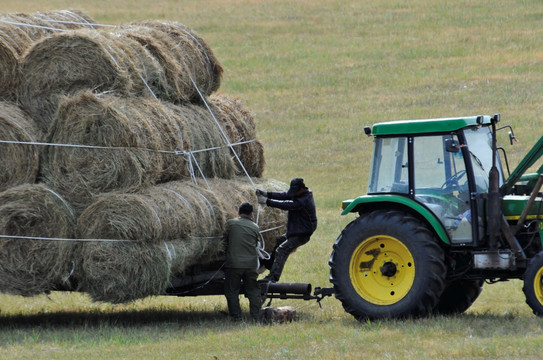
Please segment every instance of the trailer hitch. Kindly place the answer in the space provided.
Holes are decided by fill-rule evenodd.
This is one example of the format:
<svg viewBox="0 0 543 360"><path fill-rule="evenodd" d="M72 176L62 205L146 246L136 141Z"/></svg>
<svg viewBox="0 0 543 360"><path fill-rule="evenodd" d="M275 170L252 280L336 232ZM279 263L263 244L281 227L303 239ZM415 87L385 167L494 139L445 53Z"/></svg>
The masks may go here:
<svg viewBox="0 0 543 360"><path fill-rule="evenodd" d="M332 287L323 288L319 287L316 287L314 292L314 296L317 298L317 302L320 308L322 308L322 305L320 304L321 300L328 296L332 296L335 292L334 288Z"/></svg>
<svg viewBox="0 0 543 360"><path fill-rule="evenodd" d="M322 307L320 301L327 296L331 296L334 292L333 288L324 288L316 287L313 294L311 295L312 285L308 283L277 283L261 281L260 283L262 299L270 299L267 306L271 306L272 299L293 299L312 300L316 300L320 307Z"/></svg>

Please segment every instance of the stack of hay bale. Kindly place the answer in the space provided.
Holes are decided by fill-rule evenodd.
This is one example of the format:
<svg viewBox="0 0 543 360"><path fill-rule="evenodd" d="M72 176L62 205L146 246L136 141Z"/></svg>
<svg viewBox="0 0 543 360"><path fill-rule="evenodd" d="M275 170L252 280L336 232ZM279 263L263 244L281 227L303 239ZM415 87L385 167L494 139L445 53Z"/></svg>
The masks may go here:
<svg viewBox="0 0 543 360"><path fill-rule="evenodd" d="M71 289L88 293L93 300L120 303L164 293L172 277L181 276L193 265L218 267L224 256L223 234L225 221L237 215L237 208L242 201L256 203L255 186L278 191L286 188L284 183L262 177L265 162L262 144L257 139L253 116L240 101L218 92L223 69L206 42L190 29L178 23L149 21L113 27L97 27L91 18L79 12L61 11L28 15L10 14L0 17L0 67L9 65L5 59L9 53L16 59L12 79L0 79L5 85L0 104L0 167L4 174L0 179L0 276L0 292L30 296L57 289ZM266 249L271 250L286 221L284 213L267 207L259 213L259 225L263 232ZM30 29L36 29L34 36L19 38Z"/></svg>

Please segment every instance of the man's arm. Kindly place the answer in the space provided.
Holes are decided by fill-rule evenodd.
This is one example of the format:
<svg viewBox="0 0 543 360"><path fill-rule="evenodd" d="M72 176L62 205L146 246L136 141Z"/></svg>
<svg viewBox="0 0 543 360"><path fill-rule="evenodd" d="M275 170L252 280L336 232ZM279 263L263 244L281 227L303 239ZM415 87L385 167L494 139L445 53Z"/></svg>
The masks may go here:
<svg viewBox="0 0 543 360"><path fill-rule="evenodd" d="M285 192L267 192L266 196L268 199L285 200L292 200L292 196L287 195L287 193Z"/></svg>
<svg viewBox="0 0 543 360"><path fill-rule="evenodd" d="M276 200L270 198L266 201L266 205L284 210L295 210L301 208L302 203L296 200Z"/></svg>

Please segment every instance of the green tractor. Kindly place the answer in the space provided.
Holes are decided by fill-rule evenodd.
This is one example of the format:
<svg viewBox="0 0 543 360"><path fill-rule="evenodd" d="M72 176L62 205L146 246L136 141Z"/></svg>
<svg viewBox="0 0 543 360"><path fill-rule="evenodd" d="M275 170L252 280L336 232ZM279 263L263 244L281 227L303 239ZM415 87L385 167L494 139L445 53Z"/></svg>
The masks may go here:
<svg viewBox="0 0 543 360"><path fill-rule="evenodd" d="M509 173L505 151L497 146L496 133L500 115L458 118L400 121L376 124L363 130L374 139L373 157L368 186L368 194L342 203L343 214L358 213L358 217L347 225L335 242L330 260L330 278L336 295L347 312L359 320L370 319L417 317L433 314L455 314L465 312L480 294L484 283L521 279L527 303L536 315L543 316L543 200L540 192L543 181L543 164L533 173L527 173L543 155L543 136L514 170L506 176L502 162ZM502 127L509 130L511 145L515 139L511 127Z"/></svg>

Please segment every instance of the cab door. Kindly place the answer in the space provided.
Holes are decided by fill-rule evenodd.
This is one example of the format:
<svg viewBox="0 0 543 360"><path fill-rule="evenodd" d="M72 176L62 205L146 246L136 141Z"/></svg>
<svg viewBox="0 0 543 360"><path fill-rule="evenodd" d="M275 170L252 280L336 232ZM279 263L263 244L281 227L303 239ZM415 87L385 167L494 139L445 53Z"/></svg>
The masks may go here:
<svg viewBox="0 0 543 360"><path fill-rule="evenodd" d="M442 223L453 243L468 243L472 241L472 225L470 203L470 194L465 160L457 135L445 135L413 137L413 164L414 198L430 209Z"/></svg>

